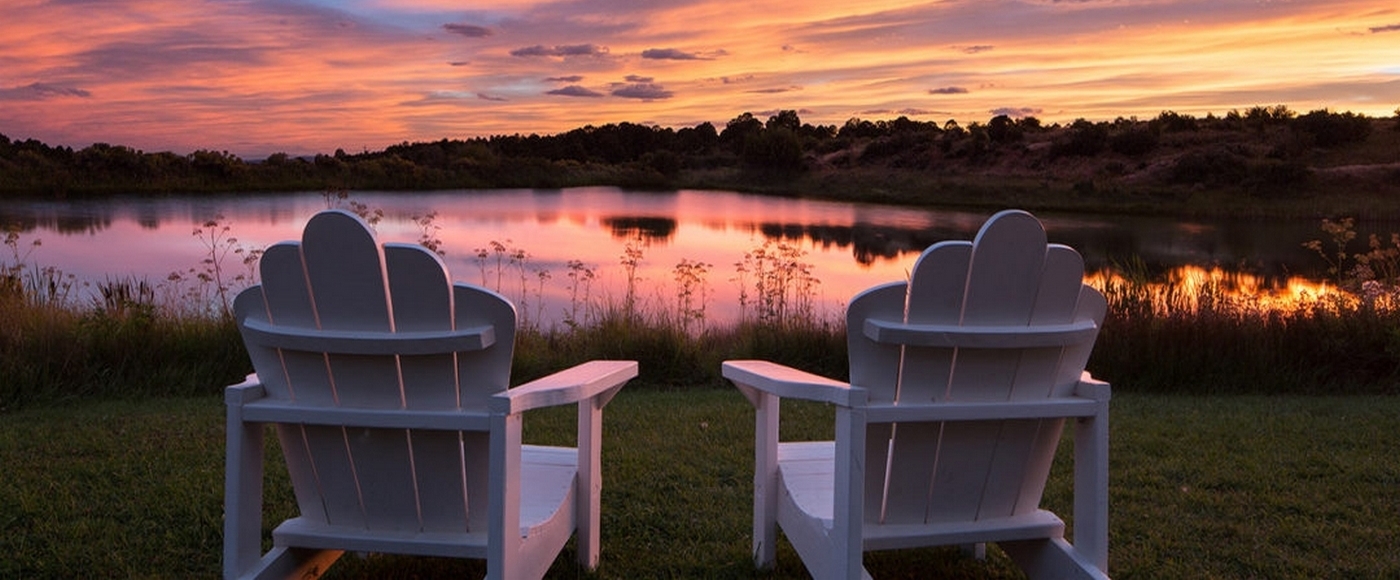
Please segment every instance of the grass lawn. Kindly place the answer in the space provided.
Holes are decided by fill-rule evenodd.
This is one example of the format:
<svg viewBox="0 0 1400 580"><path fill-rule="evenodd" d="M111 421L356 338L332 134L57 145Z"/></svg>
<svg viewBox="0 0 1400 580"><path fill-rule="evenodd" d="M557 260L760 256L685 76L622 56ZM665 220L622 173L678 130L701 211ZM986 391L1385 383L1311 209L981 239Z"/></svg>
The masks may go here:
<svg viewBox="0 0 1400 580"><path fill-rule="evenodd" d="M1375 578L1400 576L1400 397L1202 397L1117 394L1112 409L1110 572L1117 578ZM217 577L220 571L223 461L223 406L218 397L97 402L0 414L0 578L155 577ZM783 543L777 570L759 574L749 560L752 412L737 391L712 389L681 391L625 390L605 412L603 564L593 576L576 569L570 552L556 561L550 578L806 578L792 548ZM995 549L984 564L947 549L868 554L867 565L877 578L1000 578L1020 575ZM350 555L333 567L331 577L480 577L481 562ZM817 437L830 432L830 411L819 405L785 405L785 437ZM572 432L572 413L551 410L526 417L527 440L556 443ZM273 467L266 510L269 528L294 509L284 472ZM1045 503L1063 516L1069 514L1068 461L1060 462Z"/></svg>

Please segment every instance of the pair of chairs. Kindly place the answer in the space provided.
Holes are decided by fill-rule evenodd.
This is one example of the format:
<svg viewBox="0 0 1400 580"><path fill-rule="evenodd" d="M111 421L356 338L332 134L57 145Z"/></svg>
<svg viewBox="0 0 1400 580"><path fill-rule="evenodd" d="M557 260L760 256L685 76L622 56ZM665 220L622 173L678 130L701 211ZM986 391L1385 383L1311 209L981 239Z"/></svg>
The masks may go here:
<svg viewBox="0 0 1400 580"><path fill-rule="evenodd" d="M506 299L485 289L452 282L438 257L414 245L380 244L354 214L328 210L309 220L301 242L274 244L261 258L262 283L239 294L234 310L256 373L228 388L224 577L317 577L346 550L486 559L488 578L541 578L574 535L580 564L592 570L599 560L601 410L638 371L635 361L592 361L510 389L516 311ZM867 578L862 552L930 545L999 545L1033 578L1104 578L1107 565L1107 422L1109 387L1083 372L1106 307L1102 295L1082 284L1083 262L1071 248L1047 243L1041 224L1026 212L1006 211L991 218L972 242L942 242L921 255L909 281L876 286L851 300L847 315L851 381L843 383L764 361L727 361L722 371L756 407L753 551L760 568L773 564L779 525L814 578ZM272 531L273 550L262 553L263 438L266 425L274 425L301 514ZM1039 505L1065 419L1074 419L1074 545L1064 539L1064 522ZM835 441L779 442L779 399L819 400L836 406ZM524 445L521 440L522 412L566 403L578 407L577 448Z"/></svg>

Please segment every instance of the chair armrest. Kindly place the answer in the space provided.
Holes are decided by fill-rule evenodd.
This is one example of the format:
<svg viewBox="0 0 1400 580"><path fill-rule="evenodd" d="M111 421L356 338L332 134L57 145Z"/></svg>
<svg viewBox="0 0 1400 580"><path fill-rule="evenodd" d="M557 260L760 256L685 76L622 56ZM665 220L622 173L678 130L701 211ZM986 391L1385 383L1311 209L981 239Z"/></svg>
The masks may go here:
<svg viewBox="0 0 1400 580"><path fill-rule="evenodd" d="M753 401L750 391L758 391L784 398L791 398L830 403L847 407L865 406L868 396L864 389L780 364L758 360L735 360L722 363L722 376L735 384Z"/></svg>
<svg viewBox="0 0 1400 580"><path fill-rule="evenodd" d="M1083 371L1080 380L1075 389L1075 394L1078 396L1102 402L1110 400L1111 396L1111 389L1110 384L1101 380L1092 377L1089 371Z"/></svg>
<svg viewBox="0 0 1400 580"><path fill-rule="evenodd" d="M533 409L574 403L602 396L600 407L608 401L615 392L629 380L638 376L638 363L634 361L590 361L506 390L492 396L490 407L493 412L513 414Z"/></svg>
<svg viewBox="0 0 1400 580"><path fill-rule="evenodd" d="M225 387L225 405L235 405L240 406L262 398L266 395L265 389L256 373L249 373L242 382Z"/></svg>

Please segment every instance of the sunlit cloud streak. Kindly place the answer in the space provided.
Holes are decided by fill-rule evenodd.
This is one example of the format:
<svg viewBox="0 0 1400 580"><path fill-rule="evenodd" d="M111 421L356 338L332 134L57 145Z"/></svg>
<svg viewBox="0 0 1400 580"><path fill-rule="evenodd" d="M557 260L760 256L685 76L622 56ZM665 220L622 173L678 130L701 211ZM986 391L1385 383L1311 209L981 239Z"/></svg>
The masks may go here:
<svg viewBox="0 0 1400 580"><path fill-rule="evenodd" d="M1164 110L1200 115L1282 103L1300 112L1322 108L1389 117L1400 103L1395 34L1400 31L1400 8L1388 0L1134 0L839 1L816 3L752 0L740 6L711 0L669 0L664 2L484 0L466 5L456 0L308 0L72 2L7 1L0 36L0 134L77 147L100 141L152 151L216 149L256 158L278 150L296 154L381 148L398 142L522 133L549 133L621 121L680 127L707 121L720 126L742 112L798 110L805 122L837 125L874 111L932 121L984 122L995 114L1035 115L1046 123L1154 116Z"/></svg>
<svg viewBox="0 0 1400 580"><path fill-rule="evenodd" d="M606 56L609 52L607 48L590 44L582 44L578 45L559 45L548 47L537 45L514 50L509 54L519 57L569 57L592 56L597 57Z"/></svg>

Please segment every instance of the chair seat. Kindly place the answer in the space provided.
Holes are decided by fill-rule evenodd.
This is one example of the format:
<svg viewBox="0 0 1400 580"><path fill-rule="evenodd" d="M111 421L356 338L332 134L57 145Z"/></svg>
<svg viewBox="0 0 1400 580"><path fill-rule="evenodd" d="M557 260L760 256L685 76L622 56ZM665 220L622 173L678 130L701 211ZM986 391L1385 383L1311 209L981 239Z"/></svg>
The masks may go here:
<svg viewBox="0 0 1400 580"><path fill-rule="evenodd" d="M989 518L976 521L934 522L923 524L864 524L864 550L879 550L934 545L956 545L987 542L1055 538L1063 537L1065 525L1059 517L1046 510L1038 509L1032 512L1010 517ZM835 445L833 441L783 442L778 445L778 464L780 488L779 520L785 519L782 512L792 510L805 514L803 519L816 519L828 532L833 526L834 488L830 485L835 475Z"/></svg>
<svg viewBox="0 0 1400 580"><path fill-rule="evenodd" d="M370 530L357 526L338 526L319 523L304 517L297 517L284 522L273 531L273 539L276 546L346 550L360 552L397 553L480 559L486 557L487 531L439 532ZM577 470L577 450L573 448L524 445L521 449L521 538L531 538L557 529L566 535L572 530L574 517L573 505Z"/></svg>

